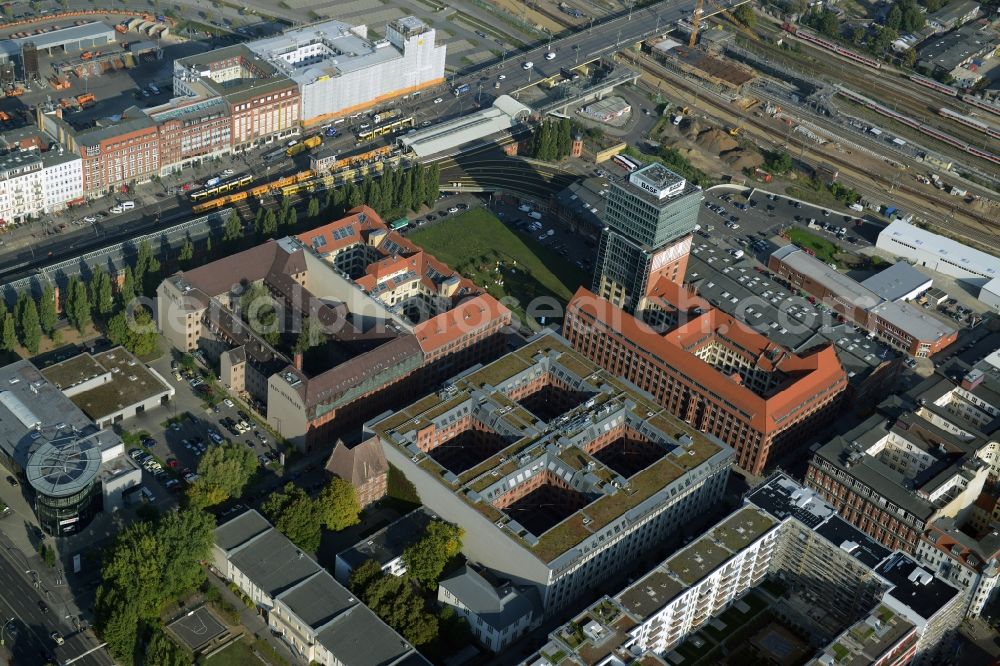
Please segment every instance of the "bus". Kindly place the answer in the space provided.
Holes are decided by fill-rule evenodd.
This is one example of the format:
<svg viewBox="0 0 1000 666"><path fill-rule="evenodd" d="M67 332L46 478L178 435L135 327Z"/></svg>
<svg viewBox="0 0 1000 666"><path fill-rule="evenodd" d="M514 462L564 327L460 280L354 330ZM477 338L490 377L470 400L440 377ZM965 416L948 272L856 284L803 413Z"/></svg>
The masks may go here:
<svg viewBox="0 0 1000 666"><path fill-rule="evenodd" d="M613 162L624 169L628 172L632 172L639 168L639 164L627 156L621 155L617 155L613 158Z"/></svg>
<svg viewBox="0 0 1000 666"><path fill-rule="evenodd" d="M409 226L409 220L406 218L400 218L390 223L389 226L392 231L401 231Z"/></svg>
<svg viewBox="0 0 1000 666"><path fill-rule="evenodd" d="M470 91L471 87L469 83L464 83L454 88L453 92L455 96L459 96Z"/></svg>

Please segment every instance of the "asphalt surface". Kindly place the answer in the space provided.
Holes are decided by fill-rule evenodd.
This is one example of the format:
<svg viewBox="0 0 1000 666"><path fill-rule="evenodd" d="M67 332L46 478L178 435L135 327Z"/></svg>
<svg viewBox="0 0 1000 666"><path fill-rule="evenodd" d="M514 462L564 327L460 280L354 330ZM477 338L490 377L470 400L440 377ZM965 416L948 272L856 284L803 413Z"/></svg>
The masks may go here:
<svg viewBox="0 0 1000 666"><path fill-rule="evenodd" d="M5 645L13 651L13 664L40 664L54 657L61 663L82 654L96 645L93 639L75 630L73 623L65 618L64 607L56 604L45 604L46 612L38 604L43 601L39 590L34 589L30 581L31 575L26 573L4 552L4 565L0 567L0 621L15 619L5 625L4 631ZM102 649L73 663L88 666L105 666L113 662ZM63 635L65 643L59 646L49 637L54 630ZM11 628L16 626L16 636L11 637Z"/></svg>

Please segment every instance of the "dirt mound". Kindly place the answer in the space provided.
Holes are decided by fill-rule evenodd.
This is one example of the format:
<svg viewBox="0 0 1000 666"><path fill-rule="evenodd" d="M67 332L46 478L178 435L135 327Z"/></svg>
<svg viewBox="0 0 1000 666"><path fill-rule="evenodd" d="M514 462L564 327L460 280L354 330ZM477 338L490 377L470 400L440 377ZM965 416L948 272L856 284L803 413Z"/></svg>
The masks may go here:
<svg viewBox="0 0 1000 666"><path fill-rule="evenodd" d="M681 133L687 138L692 141L696 140L702 129L701 124L696 120L692 118L687 118L681 122L680 129Z"/></svg>
<svg viewBox="0 0 1000 666"><path fill-rule="evenodd" d="M706 130L698 135L696 141L703 150L710 153L719 154L733 150L739 147L738 143L730 136L725 132L716 128L712 128Z"/></svg>
<svg viewBox="0 0 1000 666"><path fill-rule="evenodd" d="M720 156L725 163L729 165L735 170L752 169L763 164L763 158L758 152L740 148L726 152Z"/></svg>

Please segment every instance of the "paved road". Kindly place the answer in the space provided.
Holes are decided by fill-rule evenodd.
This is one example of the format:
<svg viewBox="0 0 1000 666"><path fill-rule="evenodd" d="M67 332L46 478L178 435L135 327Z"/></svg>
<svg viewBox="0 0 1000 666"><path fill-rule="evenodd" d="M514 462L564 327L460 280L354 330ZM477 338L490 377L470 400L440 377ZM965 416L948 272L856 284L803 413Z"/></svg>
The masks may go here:
<svg viewBox="0 0 1000 666"><path fill-rule="evenodd" d="M15 618L14 622L7 625L5 633L5 644L13 649L15 664L38 664L53 656L61 663L82 654L97 644L92 636L76 631L72 622L66 618L65 608L59 603L46 603L47 612L39 607L44 589L35 590L29 581L31 577L4 551L3 564L0 568L0 621ZM105 651L99 650L73 663L88 666L104 666L113 663ZM58 647L49 635L54 631L59 631L65 638L65 644ZM10 635L11 626L17 626L17 635L11 642Z"/></svg>

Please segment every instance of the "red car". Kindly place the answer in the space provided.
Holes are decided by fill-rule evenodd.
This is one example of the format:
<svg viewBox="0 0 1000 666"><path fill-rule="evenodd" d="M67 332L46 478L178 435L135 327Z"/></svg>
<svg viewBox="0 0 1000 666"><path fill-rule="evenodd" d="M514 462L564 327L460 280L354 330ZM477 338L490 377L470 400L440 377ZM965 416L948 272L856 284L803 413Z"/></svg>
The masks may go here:
<svg viewBox="0 0 1000 666"><path fill-rule="evenodd" d="M177 459L175 459L171 458L166 461L168 466L171 468L176 469L179 465L179 463Z"/></svg>

